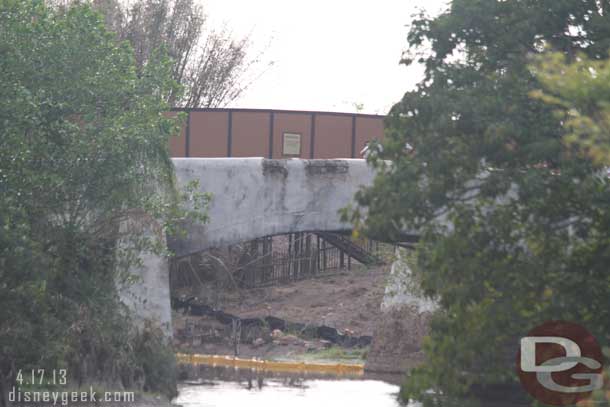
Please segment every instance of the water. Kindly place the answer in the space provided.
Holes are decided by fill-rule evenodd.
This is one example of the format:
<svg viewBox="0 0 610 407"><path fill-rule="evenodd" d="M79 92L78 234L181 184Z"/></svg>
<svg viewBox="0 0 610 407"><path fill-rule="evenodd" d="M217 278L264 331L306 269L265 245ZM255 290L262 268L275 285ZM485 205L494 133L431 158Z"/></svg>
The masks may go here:
<svg viewBox="0 0 610 407"><path fill-rule="evenodd" d="M266 382L262 389L255 386L250 388L242 383L228 382L218 382L213 385L181 386L179 396L175 402L185 407L228 407L237 406L258 407L283 406L287 407L314 406L320 407L329 406L335 407L344 406L356 407L360 406L375 407L397 407L401 405L397 400L398 386L393 385L378 381L366 380L362 381L356 380L337 381L329 380L302 381L299 386L286 386L283 382L272 381Z"/></svg>
<svg viewBox="0 0 610 407"><path fill-rule="evenodd" d="M335 378L306 375L298 375L256 372L247 370L220 368L200 367L198 372L191 371L188 376L194 378L179 385L179 396L173 403L187 407L271 407L275 406L292 407L310 406L321 407L365 407L407 407L398 402L399 386L382 381L358 378ZM416 407L415 403L408 407Z"/></svg>

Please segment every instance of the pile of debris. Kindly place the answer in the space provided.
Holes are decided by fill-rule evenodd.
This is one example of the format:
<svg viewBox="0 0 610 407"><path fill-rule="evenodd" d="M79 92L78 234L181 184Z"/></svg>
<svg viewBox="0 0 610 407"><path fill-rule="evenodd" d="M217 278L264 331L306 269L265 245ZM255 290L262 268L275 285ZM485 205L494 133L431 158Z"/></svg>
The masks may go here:
<svg viewBox="0 0 610 407"><path fill-rule="evenodd" d="M348 330L341 332L335 328L324 325L314 325L288 321L272 316L267 316L263 318L244 318L217 310L204 304L197 303L195 296L187 299L172 298L172 308L177 311L181 311L186 315L206 317L214 319L225 326L234 328L239 325L240 335L240 342L252 344L256 346L261 343L261 338L271 336L279 343L287 340L294 336L295 338L318 339L326 341L330 344L348 348L357 347L366 347L370 345L372 340L372 336L356 336Z"/></svg>

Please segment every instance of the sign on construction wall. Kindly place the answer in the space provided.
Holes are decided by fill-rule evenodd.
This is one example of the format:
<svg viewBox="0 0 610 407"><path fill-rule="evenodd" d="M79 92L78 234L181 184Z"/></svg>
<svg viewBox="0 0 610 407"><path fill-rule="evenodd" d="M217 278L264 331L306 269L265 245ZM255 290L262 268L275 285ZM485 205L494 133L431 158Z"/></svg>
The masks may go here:
<svg viewBox="0 0 610 407"><path fill-rule="evenodd" d="M290 156L301 156L301 134L295 133L283 133L283 155Z"/></svg>

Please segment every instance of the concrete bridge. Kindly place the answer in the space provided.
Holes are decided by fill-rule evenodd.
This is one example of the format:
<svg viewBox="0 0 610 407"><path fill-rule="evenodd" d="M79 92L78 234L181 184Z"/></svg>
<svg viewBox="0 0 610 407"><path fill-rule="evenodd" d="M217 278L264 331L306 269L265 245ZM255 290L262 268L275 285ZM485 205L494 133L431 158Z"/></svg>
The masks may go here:
<svg viewBox="0 0 610 407"><path fill-rule="evenodd" d="M352 202L354 195L359 188L371 184L375 175L364 160L353 159L343 160L303 160L299 159L273 160L258 158L176 158L174 162L179 187L196 179L199 183L200 191L212 193L212 200L208 208L209 222L204 225L188 225L186 238L179 239L169 239L168 247L179 257L199 252L210 248L233 244L271 235L310 231L332 231L351 230L351 225L341 222L338 211Z"/></svg>
<svg viewBox="0 0 610 407"><path fill-rule="evenodd" d="M183 186L194 180L198 180L200 191L213 194L208 208L209 222L204 225L192 224L186 226L187 232L184 238L167 240L168 246L178 257L196 253L211 248L238 243L269 235L313 231L335 231L350 230L352 225L341 222L338 211L353 202L354 194L363 186L371 185L375 176L364 160L349 159L341 160L271 160L260 158L178 158L174 160L178 185ZM409 290L410 270L400 258L392 265L382 309L383 314L379 321L367 362L367 369L377 371L403 371L422 362L423 355L420 349L422 339L428 330L428 321L435 304ZM123 301L134 310L138 321L146 319L158 322L170 338L172 334L168 260L152 254L144 254L142 267L132 272L141 278L139 282L122 292Z"/></svg>
<svg viewBox="0 0 610 407"><path fill-rule="evenodd" d="M258 158L174 158L178 186L183 186L194 180L198 180L200 191L213 194L208 209L209 223L186 225L187 235L182 238L167 238L168 247L178 258L213 248L251 240L270 235L312 231L334 231L351 230L351 225L340 221L339 210L352 203L354 194L363 186L371 185L375 174L362 159L332 160L303 160L299 159L273 160ZM169 281L169 268L167 259L151 254L143 254L143 266L133 271L141 281L122 293L123 301L134 310L138 317L158 321L167 333L171 334L171 315Z"/></svg>

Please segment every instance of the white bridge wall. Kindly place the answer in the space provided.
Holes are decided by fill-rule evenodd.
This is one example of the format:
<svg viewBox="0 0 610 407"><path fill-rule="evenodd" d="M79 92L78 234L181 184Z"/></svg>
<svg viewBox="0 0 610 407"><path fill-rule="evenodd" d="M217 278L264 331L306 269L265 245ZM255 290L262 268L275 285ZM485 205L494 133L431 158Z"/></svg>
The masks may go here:
<svg viewBox="0 0 610 407"><path fill-rule="evenodd" d="M274 160L259 158L175 158L174 162L178 185L183 186L193 180L198 180L200 191L212 193L212 200L208 208L209 222L204 225L191 224L187 226L187 237L179 239L170 238L167 245L178 257L225 245L233 244L269 235L309 231L335 231L351 229L351 225L341 222L338 211L353 202L353 196L360 187L371 185L374 177L374 171L362 159L320 160L304 160L298 159Z"/></svg>

